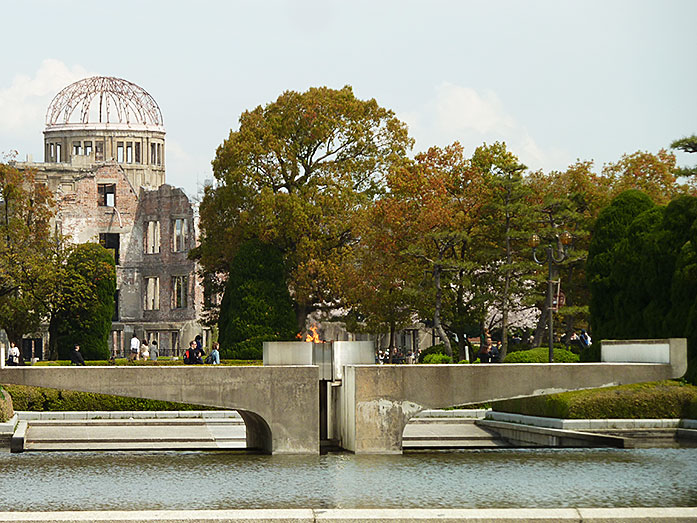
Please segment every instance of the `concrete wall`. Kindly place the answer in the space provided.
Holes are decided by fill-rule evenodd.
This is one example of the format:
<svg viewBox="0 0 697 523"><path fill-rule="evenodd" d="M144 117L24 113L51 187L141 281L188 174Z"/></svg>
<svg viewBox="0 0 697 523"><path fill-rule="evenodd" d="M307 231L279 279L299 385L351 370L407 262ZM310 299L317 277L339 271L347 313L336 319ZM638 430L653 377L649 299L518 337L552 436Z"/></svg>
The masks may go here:
<svg viewBox="0 0 697 523"><path fill-rule="evenodd" d="M505 364L404 365L347 366L344 371L342 411L342 447L358 453L401 453L402 432L409 419L425 408L438 408L503 399L548 394L565 391L675 378L681 377L687 369L687 347L685 339L662 340L670 345L671 363Z"/></svg>
<svg viewBox="0 0 697 523"><path fill-rule="evenodd" d="M288 453L319 454L319 415L318 370L317 366L217 367L188 366L166 367L35 367L7 367L0 369L0 383L18 384L189 403L238 410L247 425L247 447L274 454Z"/></svg>

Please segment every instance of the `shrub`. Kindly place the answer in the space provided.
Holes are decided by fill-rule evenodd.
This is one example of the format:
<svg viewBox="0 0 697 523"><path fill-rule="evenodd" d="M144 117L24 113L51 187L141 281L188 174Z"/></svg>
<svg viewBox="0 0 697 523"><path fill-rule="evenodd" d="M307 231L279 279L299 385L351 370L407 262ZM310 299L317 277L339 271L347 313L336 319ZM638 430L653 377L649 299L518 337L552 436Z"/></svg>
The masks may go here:
<svg viewBox="0 0 697 523"><path fill-rule="evenodd" d="M524 351L519 351L507 354L504 363L547 363L549 360L549 349L545 347L539 347L537 348ZM554 363L574 363L579 361L579 356L567 350L560 348L554 348Z"/></svg>
<svg viewBox="0 0 697 523"><path fill-rule="evenodd" d="M544 396L506 400L494 403L493 410L537 416L576 419L589 419L694 418L697 414L697 387L674 381L656 382L626 385L615 387L568 392Z"/></svg>
<svg viewBox="0 0 697 523"><path fill-rule="evenodd" d="M429 354L424 358L423 363L426 364L447 364L452 363L452 358L446 354L442 354L436 353L438 354Z"/></svg>
<svg viewBox="0 0 697 523"><path fill-rule="evenodd" d="M584 362L600 362L601 358L601 343L594 343L590 346L582 350L579 356L579 361Z"/></svg>
<svg viewBox="0 0 697 523"><path fill-rule="evenodd" d="M11 396L7 392L0 388L0 423L5 422L12 418L14 414L13 404Z"/></svg>
<svg viewBox="0 0 697 523"><path fill-rule="evenodd" d="M458 364L470 364L470 361L466 359L465 359L458 361Z"/></svg>
<svg viewBox="0 0 697 523"><path fill-rule="evenodd" d="M426 356L434 354L446 354L445 344L438 344L427 348L420 351L419 356L418 363L425 363Z"/></svg>

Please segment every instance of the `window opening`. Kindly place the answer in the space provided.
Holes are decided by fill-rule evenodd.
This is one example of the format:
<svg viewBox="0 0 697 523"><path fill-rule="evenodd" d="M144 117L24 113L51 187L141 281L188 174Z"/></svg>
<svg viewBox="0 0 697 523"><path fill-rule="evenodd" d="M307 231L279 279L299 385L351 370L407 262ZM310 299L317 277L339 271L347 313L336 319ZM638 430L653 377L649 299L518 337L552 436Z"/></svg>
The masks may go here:
<svg viewBox="0 0 697 523"><path fill-rule="evenodd" d="M134 144L135 146L135 163L141 163L141 145L138 141Z"/></svg>
<svg viewBox="0 0 697 523"><path fill-rule="evenodd" d="M160 221L148 221L145 222L144 249L144 254L155 254L160 252Z"/></svg>
<svg viewBox="0 0 697 523"><path fill-rule="evenodd" d="M159 310L159 278L155 277L144 278L145 280L144 310Z"/></svg>
<svg viewBox="0 0 697 523"><path fill-rule="evenodd" d="M172 309L179 309L187 307L187 296L188 276L174 276L172 279Z"/></svg>
<svg viewBox="0 0 697 523"><path fill-rule="evenodd" d="M115 184L98 184L98 205L102 206L115 207Z"/></svg>
<svg viewBox="0 0 697 523"><path fill-rule="evenodd" d="M132 144L131 142L127 142L126 149L126 163L133 163L133 151Z"/></svg>
<svg viewBox="0 0 697 523"><path fill-rule="evenodd" d="M173 252L181 252L186 250L187 246L187 240L188 232L187 225L187 221L184 217L184 219L175 219L173 223Z"/></svg>
<svg viewBox="0 0 697 523"><path fill-rule="evenodd" d="M94 158L98 161L103 161L104 159L104 143L103 141L99 141L95 143L95 154L96 158Z"/></svg>
<svg viewBox="0 0 697 523"><path fill-rule="evenodd" d="M61 162L61 144L56 143L56 162Z"/></svg>
<svg viewBox="0 0 697 523"><path fill-rule="evenodd" d="M117 162L119 163L123 163L124 161L124 143L122 142L117 142Z"/></svg>
<svg viewBox="0 0 697 523"><path fill-rule="evenodd" d="M74 156L78 156L81 155L81 143L79 142L73 142L73 154Z"/></svg>
<svg viewBox="0 0 697 523"><path fill-rule="evenodd" d="M90 141L85 141L84 144L84 155L87 156L91 156L92 152L92 142Z"/></svg>
<svg viewBox="0 0 697 523"><path fill-rule="evenodd" d="M119 248L120 242L118 233L99 233L99 243L106 249L111 251L114 257L116 265L119 265Z"/></svg>

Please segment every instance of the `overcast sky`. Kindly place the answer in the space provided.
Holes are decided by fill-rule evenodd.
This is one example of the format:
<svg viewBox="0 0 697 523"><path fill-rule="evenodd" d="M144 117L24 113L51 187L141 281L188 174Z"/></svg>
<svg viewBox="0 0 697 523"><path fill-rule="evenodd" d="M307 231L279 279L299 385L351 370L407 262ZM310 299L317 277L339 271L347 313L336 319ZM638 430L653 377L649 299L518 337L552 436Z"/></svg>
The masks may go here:
<svg viewBox="0 0 697 523"><path fill-rule="evenodd" d="M656 152L676 138L697 133L697 30L697 0L627 1L445 1L354 1L163 1L121 0L117 2L24 0L2 3L2 72L0 76L0 153L17 149L20 159L31 153L36 161L43 161L43 131L47 106L56 93L72 82L91 75L117 76L138 84L154 97L164 114L167 180L194 196L205 180L212 177L210 163L217 147L237 125L242 111L274 101L284 90L303 91L312 86L340 87L349 84L360 99L373 98L407 122L416 143L415 152L459 140L469 153L483 142L503 141L532 169L563 169L578 158L594 160L599 167L637 149ZM697 158L682 154L678 163L695 165Z"/></svg>

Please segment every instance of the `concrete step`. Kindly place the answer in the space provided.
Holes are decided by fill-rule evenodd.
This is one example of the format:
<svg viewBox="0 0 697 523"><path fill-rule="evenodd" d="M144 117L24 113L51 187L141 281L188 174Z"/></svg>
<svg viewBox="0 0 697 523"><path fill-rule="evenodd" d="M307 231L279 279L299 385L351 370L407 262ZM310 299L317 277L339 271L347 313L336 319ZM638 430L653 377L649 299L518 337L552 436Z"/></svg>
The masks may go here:
<svg viewBox="0 0 697 523"><path fill-rule="evenodd" d="M424 423L409 423L405 428L403 435L403 445L404 449L415 448L476 448L505 447L510 445L494 431L477 426L473 420L446 420L438 418Z"/></svg>

